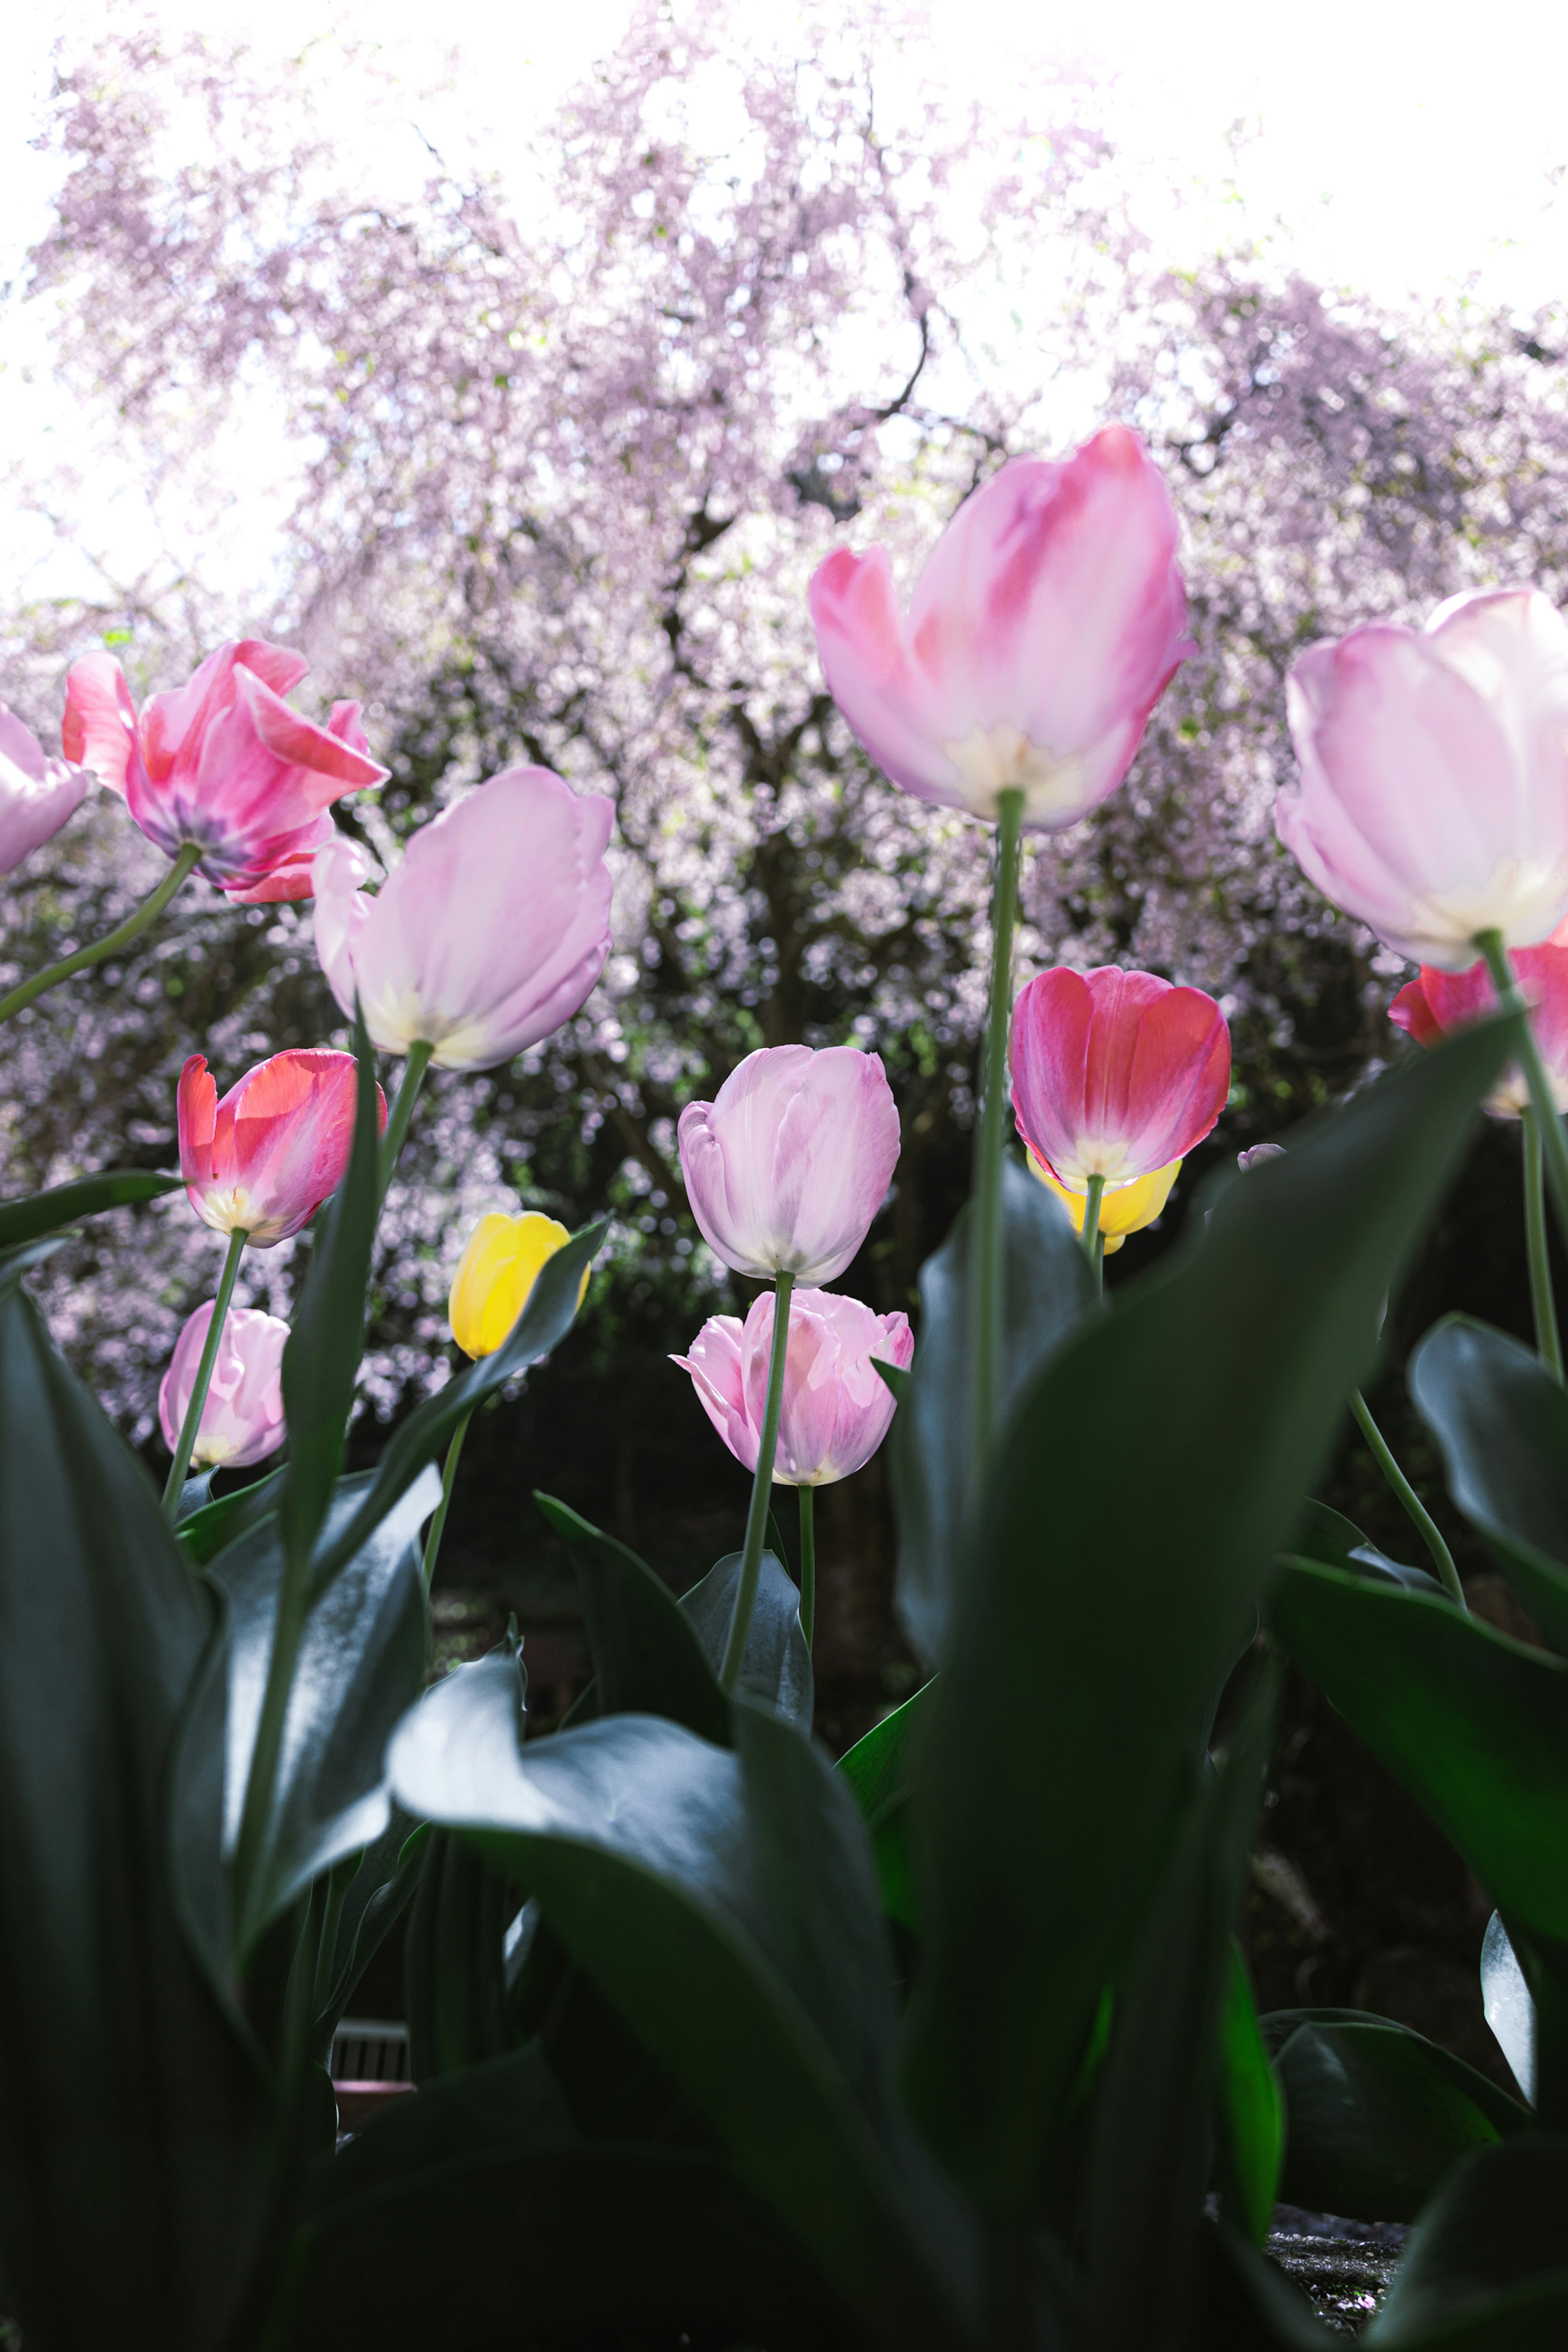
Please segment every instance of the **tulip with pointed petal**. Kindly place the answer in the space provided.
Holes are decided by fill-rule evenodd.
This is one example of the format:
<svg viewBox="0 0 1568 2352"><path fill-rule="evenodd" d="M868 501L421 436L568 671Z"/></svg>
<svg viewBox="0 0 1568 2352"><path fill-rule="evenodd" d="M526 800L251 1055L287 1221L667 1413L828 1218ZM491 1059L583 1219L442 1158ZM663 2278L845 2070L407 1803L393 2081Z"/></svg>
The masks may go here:
<svg viewBox="0 0 1568 2352"><path fill-rule="evenodd" d="M282 1052L253 1068L220 1100L204 1056L195 1055L185 1062L178 1086L178 1122L181 1171L192 1205L202 1221L221 1234L244 1233L254 1246L272 1246L300 1231L335 1190L346 1171L353 1143L358 1077L353 1054L319 1049ZM387 1108L378 1087L379 1115L384 1129Z"/></svg>
<svg viewBox="0 0 1568 2352"><path fill-rule="evenodd" d="M1453 1032L1498 1010L1497 988L1484 961L1457 974L1424 965L1417 979L1401 989L1389 1006L1389 1018L1423 1047L1434 1046ZM1541 946L1516 950L1512 960L1521 990L1531 1007L1534 1032L1559 1111L1568 1111L1568 925ZM1494 1118L1517 1119L1530 1106L1529 1082L1517 1064L1510 1064L1486 1099L1485 1108Z"/></svg>

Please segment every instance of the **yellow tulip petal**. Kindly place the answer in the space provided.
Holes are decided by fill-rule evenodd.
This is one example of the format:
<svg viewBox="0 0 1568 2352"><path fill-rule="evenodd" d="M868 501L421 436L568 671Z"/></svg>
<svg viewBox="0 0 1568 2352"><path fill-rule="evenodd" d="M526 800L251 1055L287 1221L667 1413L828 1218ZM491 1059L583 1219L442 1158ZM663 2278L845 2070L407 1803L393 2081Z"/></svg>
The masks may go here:
<svg viewBox="0 0 1568 2352"><path fill-rule="evenodd" d="M1121 1247L1124 1237L1151 1224L1163 1211L1182 1163L1181 1159L1101 1195L1100 1228L1108 1255ZM1088 1195L1068 1188L1030 1153L1029 1169L1066 1207L1076 1231L1082 1234Z"/></svg>
<svg viewBox="0 0 1568 2352"><path fill-rule="evenodd" d="M475 1360L496 1351L507 1339L521 1314L543 1265L571 1238L564 1225L535 1211L512 1216L493 1211L483 1216L468 1240L454 1274L447 1311L454 1338L463 1351ZM578 1292L579 1307L587 1288L589 1274L585 1268Z"/></svg>

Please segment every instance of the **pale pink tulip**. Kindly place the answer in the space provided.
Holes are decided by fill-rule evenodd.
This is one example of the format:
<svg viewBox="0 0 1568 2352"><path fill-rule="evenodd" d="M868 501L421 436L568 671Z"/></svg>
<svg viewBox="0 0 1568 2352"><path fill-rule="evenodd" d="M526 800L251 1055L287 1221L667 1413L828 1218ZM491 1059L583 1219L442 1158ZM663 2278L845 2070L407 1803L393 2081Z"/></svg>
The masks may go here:
<svg viewBox="0 0 1568 2352"><path fill-rule="evenodd" d="M1014 1008L1011 1039L1013 1093L1018 1131L1037 1160L1071 1192L1086 1195L1090 1177L1102 1176L1109 1192L1169 1168L1211 1131L1227 1098L1231 1058L1228 1029L1217 1004L1208 995L1146 973L1107 966L1086 973L1059 967L1039 974L1022 992Z"/></svg>
<svg viewBox="0 0 1568 2352"><path fill-rule="evenodd" d="M1279 836L1320 891L1401 954L1449 973L1466 971L1476 960L1478 936L1497 929L1510 949L1542 942L1568 916L1568 625L1541 592L1518 588L1456 597L1435 613L1423 632L1378 623L1312 646L1296 662L1289 682L1289 713L1300 768L1299 784L1279 793L1275 814Z"/></svg>
<svg viewBox="0 0 1568 2352"><path fill-rule="evenodd" d="M280 1378L283 1351L290 1332L288 1323L259 1309L231 1308L225 1321L192 1454L193 1466L241 1466L262 1460L281 1445L287 1433ZM167 1446L175 1449L189 1405L216 1302L208 1301L196 1308L184 1326L159 1391L159 1420Z"/></svg>
<svg viewBox="0 0 1568 2352"><path fill-rule="evenodd" d="M284 1051L253 1068L219 1101L204 1056L193 1055L184 1066L178 1089L178 1129L181 1171L192 1205L204 1223L224 1234L243 1229L254 1246L271 1246L300 1230L342 1181L353 1148L358 1074L353 1054L317 1049ZM378 1087L379 1125L386 1127L386 1105Z"/></svg>
<svg viewBox="0 0 1568 2352"><path fill-rule="evenodd" d="M1455 1031L1498 1010L1497 991L1484 961L1479 961L1465 972L1452 973L1427 966L1398 992L1389 1007L1389 1018L1423 1047L1434 1046ZM1515 950L1511 959L1521 992L1531 1007L1531 1024L1559 1111L1568 1111L1568 925L1542 946ZM1493 1117L1516 1119L1530 1104L1530 1088L1521 1067L1511 1062L1486 1098L1485 1107Z"/></svg>
<svg viewBox="0 0 1568 2352"><path fill-rule="evenodd" d="M206 658L184 688L152 696L138 717L121 665L107 653L89 655L69 672L63 736L67 758L85 762L122 799L142 832L171 857L187 844L202 847L196 870L237 902L261 903L308 897L311 856L333 835L329 805L344 794L383 781L389 772L369 758L357 702L336 703L325 729L304 719L282 699L309 669L304 657L256 639L228 643Z"/></svg>
<svg viewBox="0 0 1568 2352"><path fill-rule="evenodd" d="M1186 599L1176 559L1177 520L1163 478L1133 432L1110 425L1064 462L1011 461L960 508L922 569L906 619L900 612L885 550L836 551L815 573L809 594L824 674L841 712L873 760L897 785L922 799L994 819L1002 789L1023 790L1026 825L1055 831L1077 822L1117 788L1131 761L1152 709L1191 645L1185 635Z"/></svg>
<svg viewBox="0 0 1568 2352"><path fill-rule="evenodd" d="M581 795L546 768L521 767L504 772L415 832L400 861L374 897L359 887L372 870L363 852L341 837L318 857L314 870L316 948L324 973L343 1013L352 1015L357 992L371 1037L384 1050L404 1055L417 1041L433 1046L436 1066L468 1070L494 1066L549 1035L581 1008L608 956L611 878L604 858L615 808L605 797Z"/></svg>
<svg viewBox="0 0 1568 2352"><path fill-rule="evenodd" d="M8 874L30 854L59 830L80 803L91 781L80 769L45 753L36 738L4 703L0 701L0 875Z"/></svg>
<svg viewBox="0 0 1568 2352"><path fill-rule="evenodd" d="M835 1483L862 1467L883 1441L895 1410L894 1397L874 1366L879 1360L901 1369L911 1363L914 1343L907 1318L900 1311L881 1317L853 1298L809 1288L796 1291L792 1303L773 1482L799 1487ZM732 1316L710 1318L692 1344L689 1356L671 1359L689 1373L700 1401L726 1445L747 1470L755 1472L764 1414L773 1325L774 1296L770 1291L755 1299L743 1324Z"/></svg>
<svg viewBox="0 0 1568 2352"><path fill-rule="evenodd" d="M692 1213L706 1240L723 1262L740 1273L767 1278L787 1270L804 1284L831 1280L851 1263L887 1193L900 1149L898 1114L879 1056L845 1046L816 1050L792 1045L754 1051L726 1078L714 1101L687 1104L678 1122L679 1150Z"/></svg>

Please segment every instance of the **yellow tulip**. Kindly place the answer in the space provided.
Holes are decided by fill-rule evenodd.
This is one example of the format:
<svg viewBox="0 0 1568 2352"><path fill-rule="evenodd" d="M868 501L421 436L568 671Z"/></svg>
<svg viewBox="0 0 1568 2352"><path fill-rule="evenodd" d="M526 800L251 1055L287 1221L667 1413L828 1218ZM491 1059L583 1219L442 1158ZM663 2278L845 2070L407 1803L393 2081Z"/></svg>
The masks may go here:
<svg viewBox="0 0 1568 2352"><path fill-rule="evenodd" d="M1106 1255L1119 1249L1127 1234L1147 1227L1163 1213L1182 1162L1179 1159L1120 1188L1103 1192L1099 1222ZM1030 1170L1066 1207L1077 1232L1082 1233L1088 1195L1068 1189L1030 1153Z"/></svg>
<svg viewBox="0 0 1568 2352"><path fill-rule="evenodd" d="M453 1278L448 1303L449 1322L458 1348L474 1360L500 1349L519 1319L544 1264L571 1238L564 1225L535 1211L511 1215L494 1211L482 1217L465 1247ZM589 1270L584 1269L578 1295L579 1307L588 1286Z"/></svg>

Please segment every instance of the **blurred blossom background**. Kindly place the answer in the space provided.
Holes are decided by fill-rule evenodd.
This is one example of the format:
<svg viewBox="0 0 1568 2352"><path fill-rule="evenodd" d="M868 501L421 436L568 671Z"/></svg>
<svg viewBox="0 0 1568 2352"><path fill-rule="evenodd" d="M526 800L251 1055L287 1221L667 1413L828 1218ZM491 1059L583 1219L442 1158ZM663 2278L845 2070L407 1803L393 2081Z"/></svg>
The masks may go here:
<svg viewBox="0 0 1568 2352"><path fill-rule="evenodd" d="M521 1611L545 1710L579 1669L569 1572L521 1499L541 1479L686 1584L738 1538L747 1487L668 1356L752 1295L701 1244L675 1169L675 1118L756 1045L855 1043L881 1052L902 1114L903 1154L889 1205L839 1286L884 1313L904 1310L967 1185L990 831L898 794L868 767L822 688L804 589L830 547L886 542L903 587L959 499L1012 454L1059 454L1112 416L1144 435L1177 500L1198 650L1164 698L1126 784L1088 824L1026 847L1018 982L1047 964L1131 963L1217 995L1235 1032L1232 1102L1161 1220L1110 1262L1121 1282L1171 1244L1205 1167L1343 1095L1405 1047L1385 1015L1405 968L1319 900L1273 840L1270 802L1288 764L1282 680L1302 646L1378 615L1413 620L1460 588L1529 578L1568 596L1567 25L1501 0L1479 40L1470 13L1331 4L1292 18L1220 0L1196 16L1137 1L1095 20L1065 7L622 0L470 7L458 47L428 7L166 4L40 9L11 35L0 112L0 462L5 486L0 693L55 748L69 660L106 644L141 694L178 681L223 637L259 634L310 656L301 709L358 696L386 785L340 804L338 820L378 853L504 763L532 760L616 801L615 952L584 1011L546 1045L485 1076L433 1076L384 1223L358 1444L451 1373L447 1285L478 1216L522 1202L575 1225L607 1204L616 1218L607 1265L546 1381L474 1427L443 1555L437 1627L453 1654ZM233 908L198 883L141 942L0 1033L0 1144L10 1193L110 1164L171 1166L178 1066L198 1046L224 1088L268 1052L345 1039L312 951L309 907ZM126 1432L157 1459L156 1391L182 1322L216 1283L223 1248L176 1198L99 1221L55 1261L42 1289L55 1331ZM826 1737L847 1738L913 1681L887 1609L892 1547L880 1459L823 1497L818 1643ZM153 884L162 862L103 794L5 883L5 979L106 929ZM1441 1301L1525 1327L1513 1135L1493 1129L1413 1286L1406 1339ZM239 1300L287 1315L307 1237L244 1260ZM1333 1496L1396 1550L1405 1535L1352 1447ZM1331 1902L1273 1893L1305 1968ZM1423 1444L1396 1398L1386 1408L1420 1472Z"/></svg>

